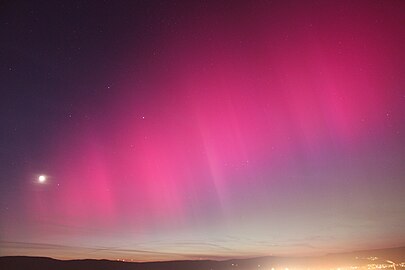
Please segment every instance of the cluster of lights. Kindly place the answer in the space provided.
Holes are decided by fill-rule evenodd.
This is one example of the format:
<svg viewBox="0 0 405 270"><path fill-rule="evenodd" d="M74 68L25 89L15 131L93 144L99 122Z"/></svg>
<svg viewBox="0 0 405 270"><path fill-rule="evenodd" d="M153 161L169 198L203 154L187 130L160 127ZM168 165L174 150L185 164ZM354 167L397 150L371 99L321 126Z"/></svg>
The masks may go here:
<svg viewBox="0 0 405 270"><path fill-rule="evenodd" d="M392 269L396 270L396 267L404 267L405 269L405 263L403 262L398 264L390 261L386 261L390 264L383 264L385 263L378 264L374 263L370 264L366 264L368 265L362 267L356 266L343 267L339 268L333 268L328 270L353 270L357 269L366 270L387 269L394 268ZM378 259L377 257L374 257L370 258L366 258L369 260L374 261Z"/></svg>
<svg viewBox="0 0 405 270"><path fill-rule="evenodd" d="M267 270L267 268L261 267L263 266L259 264L258 263L257 268L259 268ZM286 268L281 267L279 270L290 270L290 269L286 267ZM231 266L236 267L238 267L238 264L232 263ZM268 270L277 270L273 267L272 267ZM310 269L305 269L308 270Z"/></svg>
<svg viewBox="0 0 405 270"><path fill-rule="evenodd" d="M367 270L388 269L392 269L397 270L396 267L401 267L405 268L405 262L400 263L396 263L389 261L385 261L390 264L383 264L385 263L379 264L375 264L375 263L364 265L366 266L349 266L345 267L333 268L327 269L330 270ZM269 270L277 270L273 267L269 268L266 268L261 265L257 265L257 268ZM378 259L377 257L370 257L365 259L369 260L374 261ZM277 269L278 270L289 270L291 269L282 267ZM232 262L231 266L234 267L238 267L238 264ZM305 268L305 270L312 270L309 268Z"/></svg>

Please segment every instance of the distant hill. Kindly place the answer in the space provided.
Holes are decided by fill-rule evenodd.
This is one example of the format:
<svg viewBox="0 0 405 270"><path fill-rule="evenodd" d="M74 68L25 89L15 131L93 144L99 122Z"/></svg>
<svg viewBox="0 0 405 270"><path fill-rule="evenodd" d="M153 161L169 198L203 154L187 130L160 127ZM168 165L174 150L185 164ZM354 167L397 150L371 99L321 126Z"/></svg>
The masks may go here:
<svg viewBox="0 0 405 270"><path fill-rule="evenodd" d="M264 257L248 259L238 259L223 261L212 261L208 260L188 261L151 262L143 263L102 260L57 260L52 258L16 256L0 257L0 269L9 270L19 270L23 269L32 270L45 270L49 269L64 270L90 270L94 269L105 270L201 270L234 270L241 269L245 270L256 269L262 269L271 270L271 268L286 270L284 268L294 269L298 268L325 269L335 268L348 269L366 269L372 267L375 269L394 269L393 265L390 261L394 262L397 270L401 269L405 269L405 247L396 248L358 251L345 253L333 254L315 257Z"/></svg>

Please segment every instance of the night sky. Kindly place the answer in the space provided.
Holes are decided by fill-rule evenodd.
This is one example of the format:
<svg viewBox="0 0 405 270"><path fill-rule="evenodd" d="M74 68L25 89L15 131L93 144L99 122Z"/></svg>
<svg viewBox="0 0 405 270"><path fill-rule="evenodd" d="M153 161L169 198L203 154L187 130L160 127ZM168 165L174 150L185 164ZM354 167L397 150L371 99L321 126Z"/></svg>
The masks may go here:
<svg viewBox="0 0 405 270"><path fill-rule="evenodd" d="M405 245L405 1L101 1L2 1L0 9L0 255L23 255L77 258L131 259L139 261L208 258L215 259L272 255L303 255Z"/></svg>

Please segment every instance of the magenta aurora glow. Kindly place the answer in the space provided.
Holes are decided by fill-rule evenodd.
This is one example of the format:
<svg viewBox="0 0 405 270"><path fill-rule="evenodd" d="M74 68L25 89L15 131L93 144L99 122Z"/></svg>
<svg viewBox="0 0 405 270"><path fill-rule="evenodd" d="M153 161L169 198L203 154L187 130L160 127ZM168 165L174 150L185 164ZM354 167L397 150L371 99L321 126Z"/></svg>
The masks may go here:
<svg viewBox="0 0 405 270"><path fill-rule="evenodd" d="M2 46L10 54L1 56L8 68L2 74L6 94L2 102L1 178L0 255L27 255L73 258L133 259L137 261L212 258L228 258L291 254L301 255L405 245L405 47L405 1L305 1L187 2L88 2L77 1L77 6L37 6L8 4L0 33L11 38ZM27 16L20 21L15 19L18 12ZM46 177L46 182L38 183L39 175Z"/></svg>

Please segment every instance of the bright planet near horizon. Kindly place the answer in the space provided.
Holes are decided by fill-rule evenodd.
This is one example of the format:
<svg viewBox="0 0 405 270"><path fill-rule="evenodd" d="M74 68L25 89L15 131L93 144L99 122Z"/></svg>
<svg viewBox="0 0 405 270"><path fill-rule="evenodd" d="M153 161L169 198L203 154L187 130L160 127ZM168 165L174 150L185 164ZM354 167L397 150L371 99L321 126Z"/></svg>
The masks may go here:
<svg viewBox="0 0 405 270"><path fill-rule="evenodd" d="M44 175L40 175L38 178L38 182L41 183L45 183L46 181L46 176Z"/></svg>

